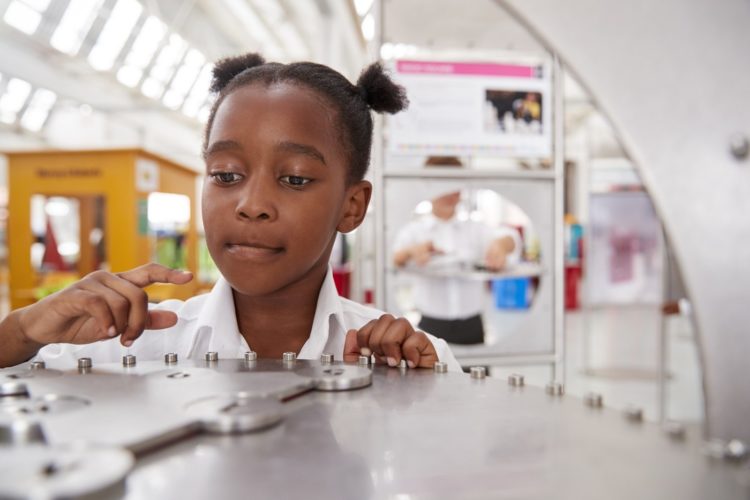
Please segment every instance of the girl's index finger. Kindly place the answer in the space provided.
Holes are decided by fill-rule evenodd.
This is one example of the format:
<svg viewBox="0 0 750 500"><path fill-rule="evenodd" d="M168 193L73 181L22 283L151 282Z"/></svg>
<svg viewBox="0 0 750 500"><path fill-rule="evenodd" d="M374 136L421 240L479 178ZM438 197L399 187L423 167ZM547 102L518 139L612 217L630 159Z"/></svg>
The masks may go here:
<svg viewBox="0 0 750 500"><path fill-rule="evenodd" d="M115 274L119 277L126 280L135 285L142 288L155 283L161 283L184 284L192 280L193 274L188 271L173 269L154 263L150 263L130 270Z"/></svg>

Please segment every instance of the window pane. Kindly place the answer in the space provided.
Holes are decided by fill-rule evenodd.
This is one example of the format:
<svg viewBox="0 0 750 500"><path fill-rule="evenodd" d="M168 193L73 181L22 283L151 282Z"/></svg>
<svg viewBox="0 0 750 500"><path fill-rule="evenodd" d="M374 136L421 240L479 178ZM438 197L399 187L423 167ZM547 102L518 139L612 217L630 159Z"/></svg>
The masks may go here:
<svg viewBox="0 0 750 500"><path fill-rule="evenodd" d="M29 35L33 34L39 26L41 19L41 14L37 11L25 4L19 1L13 1L6 10L4 17L4 21L15 28Z"/></svg>
<svg viewBox="0 0 750 500"><path fill-rule="evenodd" d="M110 69L128 38L142 11L142 5L135 0L119 0L109 17L97 41L88 58L91 65L98 70L106 70Z"/></svg>
<svg viewBox="0 0 750 500"><path fill-rule="evenodd" d="M27 100L31 90L31 85L26 81L14 78L8 82L5 92L0 98L0 121L10 124L14 123L18 113L22 108Z"/></svg>
<svg viewBox="0 0 750 500"><path fill-rule="evenodd" d="M74 55L78 53L80 47L96 17L98 12L102 6L103 0L71 0L59 24L55 30L50 40L50 44L55 48L70 55Z"/></svg>
<svg viewBox="0 0 750 500"><path fill-rule="evenodd" d="M26 128L32 131L38 131L42 128L57 97L54 92L44 89L38 89L34 94L28 106L21 119L21 125Z"/></svg>

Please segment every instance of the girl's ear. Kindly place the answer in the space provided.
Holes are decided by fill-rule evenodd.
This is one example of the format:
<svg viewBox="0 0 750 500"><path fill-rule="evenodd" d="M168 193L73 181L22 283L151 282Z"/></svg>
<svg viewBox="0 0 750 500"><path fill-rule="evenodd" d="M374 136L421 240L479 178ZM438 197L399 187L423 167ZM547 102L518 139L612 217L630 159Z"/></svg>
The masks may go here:
<svg viewBox="0 0 750 500"><path fill-rule="evenodd" d="M338 232L347 233L357 228L362 222L365 216L371 196L372 190L371 182L363 180L356 183L347 188L347 192L342 209L342 214L337 227Z"/></svg>

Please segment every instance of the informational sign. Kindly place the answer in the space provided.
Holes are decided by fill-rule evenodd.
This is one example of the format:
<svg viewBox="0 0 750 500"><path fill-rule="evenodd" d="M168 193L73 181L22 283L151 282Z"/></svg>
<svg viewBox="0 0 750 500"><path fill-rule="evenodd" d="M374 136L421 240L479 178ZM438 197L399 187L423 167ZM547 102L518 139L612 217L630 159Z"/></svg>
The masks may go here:
<svg viewBox="0 0 750 500"><path fill-rule="evenodd" d="M525 158L549 157L551 153L552 132L550 63L533 64L506 64L495 62L449 62L421 60L396 60L392 68L394 78L405 87L410 104L407 110L393 116L389 122L389 151L403 154L499 156Z"/></svg>

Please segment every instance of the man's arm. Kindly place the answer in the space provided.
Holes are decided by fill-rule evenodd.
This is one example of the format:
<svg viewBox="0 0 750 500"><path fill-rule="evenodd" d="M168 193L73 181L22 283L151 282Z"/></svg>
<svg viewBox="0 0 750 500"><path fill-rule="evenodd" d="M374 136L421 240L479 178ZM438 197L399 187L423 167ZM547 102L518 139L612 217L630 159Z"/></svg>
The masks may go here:
<svg viewBox="0 0 750 500"><path fill-rule="evenodd" d="M0 367L4 367L13 366L25 362L34 356L44 345L27 338L21 325L21 316L26 308L22 308L12 312L0 322Z"/></svg>

